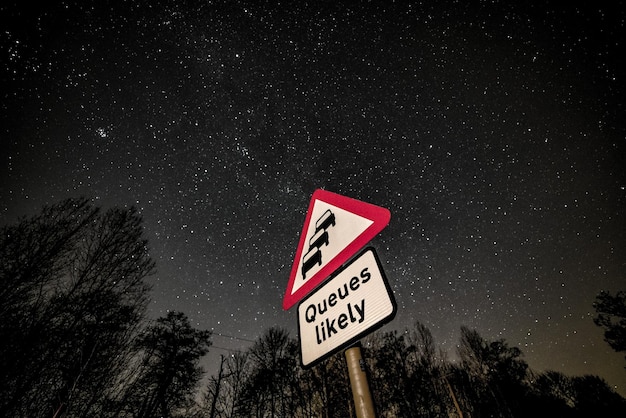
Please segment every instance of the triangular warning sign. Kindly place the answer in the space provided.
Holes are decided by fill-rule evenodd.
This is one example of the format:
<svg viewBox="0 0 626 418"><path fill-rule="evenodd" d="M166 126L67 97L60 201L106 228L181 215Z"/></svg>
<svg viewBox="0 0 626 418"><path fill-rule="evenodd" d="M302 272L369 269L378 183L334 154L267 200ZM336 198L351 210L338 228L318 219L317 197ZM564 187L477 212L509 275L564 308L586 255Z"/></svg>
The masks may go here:
<svg viewBox="0 0 626 418"><path fill-rule="evenodd" d="M303 298L336 270L353 255L363 247L377 234L388 225L391 216L389 210L378 206L319 189L313 195L308 210L295 257L283 303L283 308L287 310Z"/></svg>

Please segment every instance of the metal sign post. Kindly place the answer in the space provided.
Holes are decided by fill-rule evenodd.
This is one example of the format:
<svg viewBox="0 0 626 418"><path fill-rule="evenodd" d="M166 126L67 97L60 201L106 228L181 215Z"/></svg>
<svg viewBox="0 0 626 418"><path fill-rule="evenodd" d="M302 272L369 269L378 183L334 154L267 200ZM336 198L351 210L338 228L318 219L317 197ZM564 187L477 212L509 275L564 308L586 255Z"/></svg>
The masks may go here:
<svg viewBox="0 0 626 418"><path fill-rule="evenodd" d="M375 411L373 402L367 378L365 363L362 357L361 348L359 343L345 350L345 355L348 369L352 392L357 418L375 418Z"/></svg>
<svg viewBox="0 0 626 418"><path fill-rule="evenodd" d="M374 405L367 379L366 369L358 340L395 317L397 306L379 260L373 248L364 250L346 265L342 266L346 262L389 223L391 215L388 209L318 189L313 194L306 217L283 302L283 307L286 311L298 302L298 324L300 340L302 366L308 368L343 349L346 359L357 418L375 418Z"/></svg>

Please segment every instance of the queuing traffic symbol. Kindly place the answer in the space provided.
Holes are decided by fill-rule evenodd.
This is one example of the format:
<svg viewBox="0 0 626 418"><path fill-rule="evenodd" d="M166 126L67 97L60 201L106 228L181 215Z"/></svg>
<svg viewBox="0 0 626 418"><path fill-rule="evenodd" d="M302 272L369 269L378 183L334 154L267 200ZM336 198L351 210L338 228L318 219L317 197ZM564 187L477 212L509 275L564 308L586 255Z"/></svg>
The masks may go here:
<svg viewBox="0 0 626 418"><path fill-rule="evenodd" d="M308 367L350 345L393 318L396 312L396 304L378 259L373 248L367 248L347 266L301 302L298 306L298 320L301 349L301 359L303 367Z"/></svg>
<svg viewBox="0 0 626 418"><path fill-rule="evenodd" d="M286 311L303 298L328 277L352 256L363 247L377 234L388 225L391 216L388 209L320 189L314 192L310 202L288 283L287 289L283 301L283 307Z"/></svg>

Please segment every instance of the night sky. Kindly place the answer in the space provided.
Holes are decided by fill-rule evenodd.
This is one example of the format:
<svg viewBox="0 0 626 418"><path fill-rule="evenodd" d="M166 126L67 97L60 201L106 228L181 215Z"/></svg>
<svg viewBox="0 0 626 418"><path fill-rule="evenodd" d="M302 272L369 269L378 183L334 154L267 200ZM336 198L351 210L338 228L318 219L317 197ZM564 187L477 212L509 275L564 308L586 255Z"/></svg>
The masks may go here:
<svg viewBox="0 0 626 418"><path fill-rule="evenodd" d="M532 369L598 375L626 396L626 361L603 341L602 330L593 324L593 303L597 292L626 290L626 217L625 8L622 1L547 6L540 2L352 2L166 1L104 2L74 0L37 5L12 0L1 5L0 224L8 224L67 197L87 196L103 208L134 205L140 209L158 273L150 278L152 289L151 317L182 309L197 327L214 330L214 346L207 359L209 370L228 349L244 350L270 326L281 326L297 337L297 310L283 311L282 301L311 195L318 187L390 209L392 222L373 241L399 306L396 318L382 330L402 330L418 319L432 330L436 344L454 358L462 324L477 330L486 339L500 339L520 348Z"/></svg>

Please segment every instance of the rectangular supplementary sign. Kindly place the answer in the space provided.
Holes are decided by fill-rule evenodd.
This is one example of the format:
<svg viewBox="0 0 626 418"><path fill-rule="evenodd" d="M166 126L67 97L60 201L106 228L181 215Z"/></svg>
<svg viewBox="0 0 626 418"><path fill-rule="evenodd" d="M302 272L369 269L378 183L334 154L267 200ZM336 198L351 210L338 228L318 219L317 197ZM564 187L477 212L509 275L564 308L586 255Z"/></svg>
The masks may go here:
<svg viewBox="0 0 626 418"><path fill-rule="evenodd" d="M373 248L367 248L345 267L312 294L311 294L298 305L298 320L302 359L302 366L307 367L354 343L360 338L392 319L396 312L396 305L393 296Z"/></svg>

